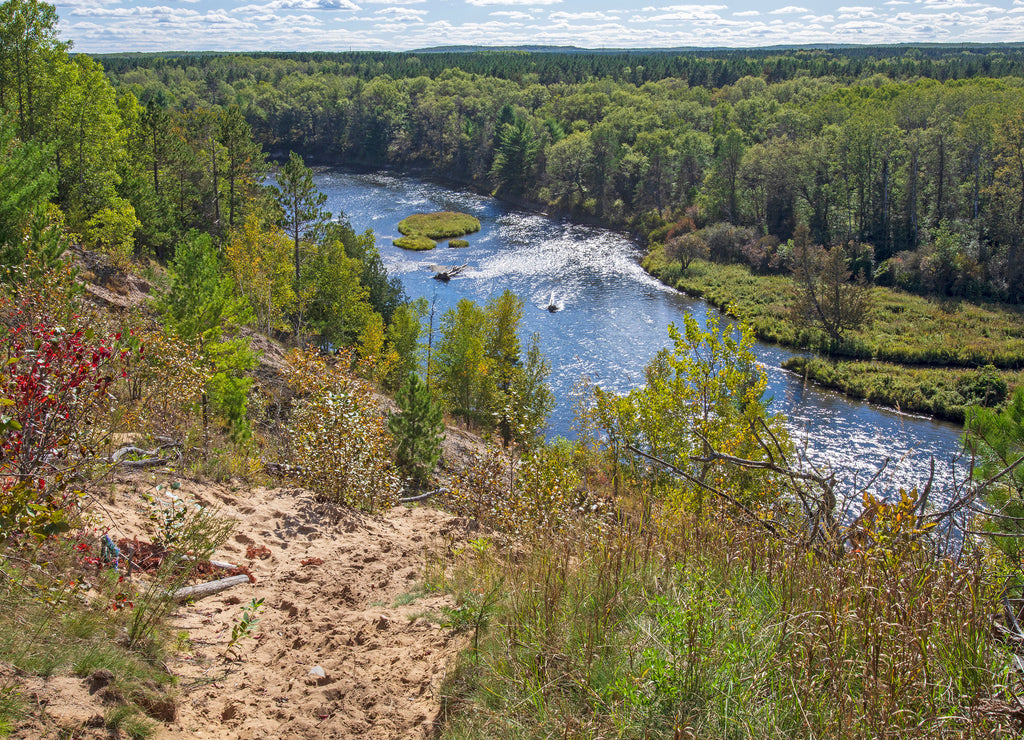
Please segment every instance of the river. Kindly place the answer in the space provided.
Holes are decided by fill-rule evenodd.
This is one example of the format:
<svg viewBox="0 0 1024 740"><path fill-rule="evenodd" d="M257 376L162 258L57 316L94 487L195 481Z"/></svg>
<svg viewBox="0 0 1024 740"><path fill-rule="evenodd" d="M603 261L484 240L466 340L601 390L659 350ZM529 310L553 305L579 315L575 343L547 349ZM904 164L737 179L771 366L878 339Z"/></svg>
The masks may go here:
<svg viewBox="0 0 1024 740"><path fill-rule="evenodd" d="M639 266L640 250L630 238L619 233L519 209L495 199L412 177L384 172L318 171L315 183L328 198L327 208L336 214L344 213L357 231L373 229L389 272L400 277L409 296L435 300L438 317L464 297L482 303L508 288L525 302L525 337L539 332L541 348L552 365L551 383L558 405L550 421L549 435L571 436L573 388L584 375L603 388L624 392L642 382L644 366L658 350L668 345L667 325L681 325L683 313L692 313L701 323L720 314L703 301L687 297L653 279ZM958 426L861 402L807 383L780 368L780 363L794 352L759 342L755 351L768 377L771 410L786 414L793 437L806 447L808 458L819 465L830 464L842 472L849 493L888 460L879 488L886 493L921 485L927 476L929 457L937 462L937 493L948 486L961 445ZM392 246L399 221L410 213L453 209L475 215L482 224L481 232L468 236L469 248L410 252ZM445 284L431 278L430 264L467 264L472 268ZM560 310L552 314L547 308L552 295Z"/></svg>

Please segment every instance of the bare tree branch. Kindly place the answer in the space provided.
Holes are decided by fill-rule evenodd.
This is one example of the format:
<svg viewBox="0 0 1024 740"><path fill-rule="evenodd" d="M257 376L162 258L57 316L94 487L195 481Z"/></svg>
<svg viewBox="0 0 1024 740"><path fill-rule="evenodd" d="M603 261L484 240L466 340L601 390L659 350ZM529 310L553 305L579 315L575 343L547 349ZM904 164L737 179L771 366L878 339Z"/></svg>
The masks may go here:
<svg viewBox="0 0 1024 740"><path fill-rule="evenodd" d="M752 520L777 538L783 538L779 528L784 529L786 534L792 534L789 530L781 525L761 518L748 507L740 502L732 496L721 491L711 486L672 464L655 456L645 452L627 443L626 448L643 457L664 467L684 479L710 492L740 509Z"/></svg>

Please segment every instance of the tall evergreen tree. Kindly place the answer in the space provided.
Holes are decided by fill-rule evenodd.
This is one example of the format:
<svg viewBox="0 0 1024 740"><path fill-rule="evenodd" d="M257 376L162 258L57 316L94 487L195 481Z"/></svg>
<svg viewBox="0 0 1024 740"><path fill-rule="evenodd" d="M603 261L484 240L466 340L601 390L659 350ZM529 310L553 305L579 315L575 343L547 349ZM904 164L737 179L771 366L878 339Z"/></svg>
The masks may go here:
<svg viewBox="0 0 1024 740"><path fill-rule="evenodd" d="M54 189L56 178L49 170L50 152L34 143L20 141L16 136L13 122L0 117L0 264L15 264L20 262L24 255L22 233L34 213L47 202Z"/></svg>
<svg viewBox="0 0 1024 740"><path fill-rule="evenodd" d="M433 400L429 391L417 374L411 372L395 397L401 412L389 418L389 428L396 441L396 463L418 489L427 484L440 459L443 424L441 409Z"/></svg>
<svg viewBox="0 0 1024 740"><path fill-rule="evenodd" d="M291 151L288 162L281 168L278 178L277 200L283 211L282 227L293 238L294 252L295 284L300 286L301 272L300 242L310 229L331 219L331 214L321 209L327 200L326 195L320 192L313 181L312 172L305 164L301 155Z"/></svg>
<svg viewBox="0 0 1024 740"><path fill-rule="evenodd" d="M204 433L204 447L208 439L209 405L222 416L233 437L243 439L248 438L247 407L248 393L252 380L247 372L255 366L255 357L243 338L222 340L222 327L234 318L239 308L232 296L233 289L230 278L224 276L217 252L209 235L193 232L177 247L175 258L171 266L173 281L169 291L158 302L169 329L183 339L197 344L201 358L209 365L209 376L201 398Z"/></svg>

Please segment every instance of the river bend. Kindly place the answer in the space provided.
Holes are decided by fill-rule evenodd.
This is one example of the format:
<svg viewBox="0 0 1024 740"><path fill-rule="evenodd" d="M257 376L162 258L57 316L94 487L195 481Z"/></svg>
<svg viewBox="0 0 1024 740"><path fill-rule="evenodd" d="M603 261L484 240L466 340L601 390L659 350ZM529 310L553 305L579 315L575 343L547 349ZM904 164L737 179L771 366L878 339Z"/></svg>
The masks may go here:
<svg viewBox="0 0 1024 740"><path fill-rule="evenodd" d="M664 286L639 267L640 250L630 238L616 232L522 210L499 200L394 173L327 170L316 173L316 184L328 197L327 207L336 214L343 212L357 231L373 229L389 272L400 277L410 297L435 297L438 317L464 297L481 303L508 288L526 303L524 320L526 336L538 331L542 349L552 365L551 382L558 404L550 423L549 435L571 436L573 387L583 375L605 388L624 392L642 381L644 364L668 343L667 326L691 312L702 324L708 315L718 316L717 309ZM786 413L793 436L806 446L810 460L842 470L847 483L867 480L887 457L890 461L881 482L888 492L921 484L927 475L929 457L935 456L940 481L948 481L954 460L961 448L958 426L877 406L810 385L779 367L793 351L759 342L755 351L767 374L772 410ZM482 222L481 232L468 236L469 248L410 252L392 246L398 221L415 211L457 210L473 214ZM468 264L471 268L445 285L433 279L428 266L435 264ZM554 314L546 310L552 295L560 310Z"/></svg>

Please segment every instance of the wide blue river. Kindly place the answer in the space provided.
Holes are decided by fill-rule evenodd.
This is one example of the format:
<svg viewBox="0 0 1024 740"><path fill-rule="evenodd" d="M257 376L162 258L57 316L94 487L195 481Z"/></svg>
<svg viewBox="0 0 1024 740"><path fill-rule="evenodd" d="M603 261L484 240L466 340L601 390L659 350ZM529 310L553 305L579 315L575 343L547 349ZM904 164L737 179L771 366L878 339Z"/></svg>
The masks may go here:
<svg viewBox="0 0 1024 740"><path fill-rule="evenodd" d="M435 299L438 317L464 297L481 303L508 288L526 302L524 339L536 331L552 369L550 381L559 404L550 421L549 435L572 436L573 389L582 376L604 388L623 391L642 383L644 366L657 351L668 345L667 325L680 322L684 313L692 313L701 323L719 313L703 301L685 296L653 279L639 267L640 250L630 238L619 233L519 209L492 198L393 173L329 170L316 173L316 184L328 197L328 208L336 214L344 213L357 231L373 229L389 272L400 277L409 296ZM817 466L831 465L843 473L846 493L853 494L888 459L879 483L885 492L921 485L927 476L929 458L936 457L937 470L936 500L948 483L962 445L960 427L860 402L806 383L779 367L792 351L759 343L755 351L767 374L773 410L787 415L791 432ZM483 224L480 232L467 237L470 247L414 253L392 246L398 221L413 212L455 210L474 214ZM471 268L446 284L432 279L431 264L467 264ZM560 310L554 314L546 310L552 295Z"/></svg>

